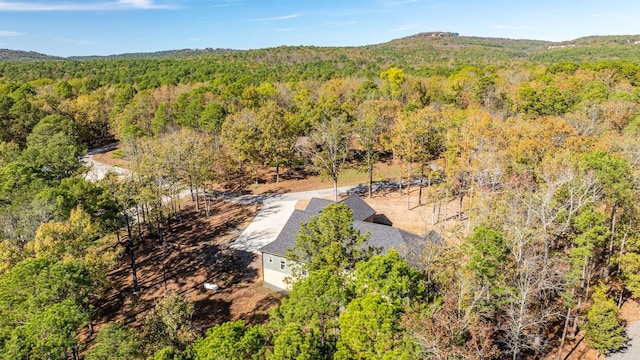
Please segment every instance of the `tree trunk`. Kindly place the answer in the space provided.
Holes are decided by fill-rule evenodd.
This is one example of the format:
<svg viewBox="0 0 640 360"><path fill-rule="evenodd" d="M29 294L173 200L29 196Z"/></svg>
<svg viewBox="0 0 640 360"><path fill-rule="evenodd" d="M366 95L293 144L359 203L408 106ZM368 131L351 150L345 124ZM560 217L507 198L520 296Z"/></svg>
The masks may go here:
<svg viewBox="0 0 640 360"><path fill-rule="evenodd" d="M578 290L580 291L576 308L577 310L574 320L572 328L572 334L574 338L577 333L578 319L583 300L583 298L588 298L588 294L590 287L590 273L587 269L588 262L588 256L583 267L581 277L580 289Z"/></svg>
<svg viewBox="0 0 640 360"><path fill-rule="evenodd" d="M166 246L163 246L163 259L162 259L159 261L162 269L163 275L163 282L165 290L165 292L168 288L167 279L167 273L166 269L165 262L164 260L167 258L166 253Z"/></svg>
<svg viewBox="0 0 640 360"><path fill-rule="evenodd" d="M139 290L139 287L137 274L137 270L135 258L134 245L132 237L127 243L126 250L130 258L130 265L132 272L133 289L136 294Z"/></svg>
<svg viewBox="0 0 640 360"><path fill-rule="evenodd" d="M161 223L162 216L160 215L158 215L156 223L156 227L158 234L158 239L160 243L160 244L164 244L164 240L162 222Z"/></svg>
<svg viewBox="0 0 640 360"><path fill-rule="evenodd" d="M610 237L610 241L608 251L608 255L606 272L606 276L608 277L610 272L611 260L613 252L614 239L616 223L616 215L619 204L618 200L615 200L612 211L611 218Z"/></svg>
<svg viewBox="0 0 640 360"><path fill-rule="evenodd" d="M189 175L189 181L190 193L192 201L195 201L193 189L193 185L194 183L192 179L191 175Z"/></svg>
<svg viewBox="0 0 640 360"><path fill-rule="evenodd" d="M196 210L198 211L200 210L199 205L199 188L196 182L195 187L195 200ZM206 190L204 195L205 197L206 199ZM192 196L193 198L193 193Z"/></svg>
<svg viewBox="0 0 640 360"><path fill-rule="evenodd" d="M624 254L624 250L626 243L626 241L627 233L625 233L621 241L619 256L621 259Z"/></svg>
<svg viewBox="0 0 640 360"><path fill-rule="evenodd" d="M136 218L137 224L138 236L142 235L141 234L141 226L140 215L140 211L138 206L136 206ZM144 204L142 204L143 210L143 219L144 217ZM144 218L143 221L144 223Z"/></svg>
<svg viewBox="0 0 640 360"><path fill-rule="evenodd" d="M422 206L422 198L423 188L424 170L424 162L421 163L420 176L419 195L418 206Z"/></svg>
<svg viewBox="0 0 640 360"><path fill-rule="evenodd" d="M432 226L436 225L435 224L435 220L437 204L435 201L433 205L432 216Z"/></svg>
<svg viewBox="0 0 640 360"><path fill-rule="evenodd" d="M407 210L410 210L410 198L411 178L411 160L408 160L407 163L407 184L406 188L407 200Z"/></svg>
<svg viewBox="0 0 640 360"><path fill-rule="evenodd" d="M279 175L280 163L277 159L276 161L276 183L279 183L279 178L280 176Z"/></svg>
<svg viewBox="0 0 640 360"><path fill-rule="evenodd" d="M123 214L125 218L125 221L127 229L128 238L131 239L132 239L132 230L130 220L128 215L125 210Z"/></svg>
<svg viewBox="0 0 640 360"><path fill-rule="evenodd" d="M440 222L442 210L442 204L443 200L447 200L445 198L446 194L445 193L445 189L443 188L439 196L438 197L438 204L436 218L436 223ZM446 219L446 204L445 207L445 214L444 218Z"/></svg>
<svg viewBox="0 0 640 360"><path fill-rule="evenodd" d="M203 184L204 199L205 203L205 212L207 217L210 216L210 201L206 193L206 189Z"/></svg>
<svg viewBox="0 0 640 360"><path fill-rule="evenodd" d="M441 218L440 214L440 212L442 205L442 201L441 204L439 205L438 222L440 218L444 219L446 221L441 222L441 229L443 229L445 223L448 218L448 207L446 201L447 200L446 195L445 189L443 187L441 198L445 200L444 205L444 214Z"/></svg>
<svg viewBox="0 0 640 360"><path fill-rule="evenodd" d="M624 288L620 290L619 293L620 294L618 299L617 306L620 309L623 303Z"/></svg>
<svg viewBox="0 0 640 360"><path fill-rule="evenodd" d="M337 203L338 199L338 177L336 176L333 177L334 189L334 199Z"/></svg>
<svg viewBox="0 0 640 360"><path fill-rule="evenodd" d="M372 194L373 174L373 163L370 159L368 162L368 186L369 184L368 193L369 198L372 198Z"/></svg>
<svg viewBox="0 0 640 360"><path fill-rule="evenodd" d="M402 159L400 162L400 173L398 185L399 186L399 190L400 194L402 194L402 190L403 172L403 164L404 166Z"/></svg>
<svg viewBox="0 0 640 360"><path fill-rule="evenodd" d="M566 339L566 335L569 323L570 316L571 312L571 308L568 308L564 324L561 340L560 346L559 347L557 359L562 360L563 350L564 344Z"/></svg>
<svg viewBox="0 0 640 360"><path fill-rule="evenodd" d="M143 202L141 205L142 218L142 222L145 223L147 222L148 214L148 207L146 202Z"/></svg>

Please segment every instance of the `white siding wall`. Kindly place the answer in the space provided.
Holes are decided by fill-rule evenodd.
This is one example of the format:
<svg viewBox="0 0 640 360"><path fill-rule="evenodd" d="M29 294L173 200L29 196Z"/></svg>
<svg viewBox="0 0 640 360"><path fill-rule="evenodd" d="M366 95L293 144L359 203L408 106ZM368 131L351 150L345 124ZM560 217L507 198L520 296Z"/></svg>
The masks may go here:
<svg viewBox="0 0 640 360"><path fill-rule="evenodd" d="M277 288L288 291L292 288L290 286L284 282L285 277L291 276L289 275L278 271L263 267L264 283Z"/></svg>
<svg viewBox="0 0 640 360"><path fill-rule="evenodd" d="M284 279L293 275L291 269L292 263L285 258L280 256L267 253L262 253L262 259L263 281L266 286L275 288L287 291L291 291L291 286L285 283Z"/></svg>

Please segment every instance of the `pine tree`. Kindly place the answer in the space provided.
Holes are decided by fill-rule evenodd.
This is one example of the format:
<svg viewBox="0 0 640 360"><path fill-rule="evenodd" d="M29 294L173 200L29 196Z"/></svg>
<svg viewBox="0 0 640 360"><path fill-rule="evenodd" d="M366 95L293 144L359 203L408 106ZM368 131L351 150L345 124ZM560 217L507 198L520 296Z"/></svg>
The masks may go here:
<svg viewBox="0 0 640 360"><path fill-rule="evenodd" d="M363 244L368 240L369 234L362 234L353 227L353 212L343 202L330 205L323 209L319 216L313 218L306 224L302 224L293 248L287 251L287 257L290 261L299 265L310 272L322 269L336 273L353 270L359 261L366 261L378 250L370 247L363 248ZM297 276L297 270L294 269L294 275Z"/></svg>
<svg viewBox="0 0 640 360"><path fill-rule="evenodd" d="M618 349L624 345L627 339L624 333L624 327L620 322L619 316L619 311L613 300L606 295L606 289L604 285L596 286L593 296L593 304L588 312L586 322L584 327L585 331L585 337L588 343L602 353L605 354L612 350Z"/></svg>

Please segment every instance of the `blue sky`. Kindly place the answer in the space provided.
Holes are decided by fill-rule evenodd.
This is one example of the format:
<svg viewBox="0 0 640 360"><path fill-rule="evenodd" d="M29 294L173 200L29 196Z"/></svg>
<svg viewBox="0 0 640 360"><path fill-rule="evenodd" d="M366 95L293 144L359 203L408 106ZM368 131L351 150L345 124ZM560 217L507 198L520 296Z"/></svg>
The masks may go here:
<svg viewBox="0 0 640 360"><path fill-rule="evenodd" d="M136 0L0 0L0 48L34 51L59 56L102 55L190 48L227 48L240 49L263 48L284 45L354 46L379 43L425 31L447 31L466 36L481 36L561 41L589 35L640 34L640 0L602 1L526 0L461 0L455 1L431 0Z"/></svg>

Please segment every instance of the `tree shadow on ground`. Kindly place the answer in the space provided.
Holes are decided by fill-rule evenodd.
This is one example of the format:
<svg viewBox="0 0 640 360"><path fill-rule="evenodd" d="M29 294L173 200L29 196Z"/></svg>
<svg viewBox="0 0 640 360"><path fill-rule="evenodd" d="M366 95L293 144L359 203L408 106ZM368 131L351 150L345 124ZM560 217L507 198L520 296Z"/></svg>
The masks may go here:
<svg viewBox="0 0 640 360"><path fill-rule="evenodd" d="M139 327L138 315L152 308L156 302L170 292L177 293L191 300L194 305L193 325L202 330L221 322L241 318L248 318L257 313L255 321L272 306L278 303L282 296L268 291L261 286L260 255L228 247L239 233L239 228L246 226L258 210L258 206L221 201L214 204L213 216L206 217L203 209L197 211L190 205L184 208L171 229L164 232L164 241L146 231L135 248L137 271L140 289L137 294L132 291L132 275L129 256L123 256L119 267L107 275L112 285L95 304L94 323L100 325L112 321L119 321L134 327ZM204 282L218 284L220 291L205 290Z"/></svg>

